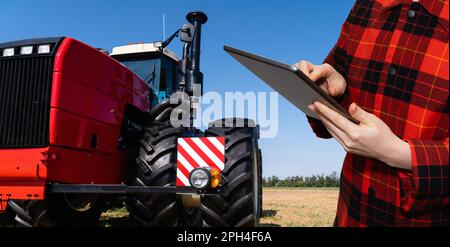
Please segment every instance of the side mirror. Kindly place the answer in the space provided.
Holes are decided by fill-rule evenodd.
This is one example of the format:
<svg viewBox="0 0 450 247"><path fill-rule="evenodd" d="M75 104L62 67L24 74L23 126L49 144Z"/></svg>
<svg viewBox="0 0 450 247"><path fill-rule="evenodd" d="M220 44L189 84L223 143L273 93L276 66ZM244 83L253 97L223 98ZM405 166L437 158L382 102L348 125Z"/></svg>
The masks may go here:
<svg viewBox="0 0 450 247"><path fill-rule="evenodd" d="M193 41L195 34L195 26L191 24L185 24L182 26L180 40L187 43L191 43Z"/></svg>

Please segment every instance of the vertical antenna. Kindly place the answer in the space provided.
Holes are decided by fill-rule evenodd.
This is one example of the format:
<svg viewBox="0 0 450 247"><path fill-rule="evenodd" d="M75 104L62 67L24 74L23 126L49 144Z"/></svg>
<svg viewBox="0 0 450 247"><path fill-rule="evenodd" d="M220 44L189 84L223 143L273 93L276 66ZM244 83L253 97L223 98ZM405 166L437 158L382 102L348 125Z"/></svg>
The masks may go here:
<svg viewBox="0 0 450 247"><path fill-rule="evenodd" d="M166 35L165 24L165 14L163 14L162 18L163 20L163 24L162 22L163 26L163 41L167 40L166 39Z"/></svg>

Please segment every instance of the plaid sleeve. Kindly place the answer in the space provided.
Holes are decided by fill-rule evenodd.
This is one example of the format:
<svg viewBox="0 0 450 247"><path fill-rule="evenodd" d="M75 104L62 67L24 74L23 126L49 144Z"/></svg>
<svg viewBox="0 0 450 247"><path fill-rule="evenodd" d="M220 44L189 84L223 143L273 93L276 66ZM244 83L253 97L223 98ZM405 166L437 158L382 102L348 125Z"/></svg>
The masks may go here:
<svg viewBox="0 0 450 247"><path fill-rule="evenodd" d="M449 202L449 139L448 137L443 141L439 141L412 139L406 140L410 145L412 156L412 176L401 176L402 187L403 193L401 201L402 207L405 212L429 211L436 207L448 206Z"/></svg>
<svg viewBox="0 0 450 247"><path fill-rule="evenodd" d="M347 22L343 24L340 36L337 42L329 54L323 62L330 64L334 68L345 78L347 78L348 65L347 60L348 62L348 55L346 49L348 38L347 26L348 26ZM322 138L332 138L331 134L328 131L321 121L310 117L307 117L309 123L316 136ZM337 102L342 104L348 94L348 90L347 89L343 96L336 98ZM349 14L351 15L353 11Z"/></svg>

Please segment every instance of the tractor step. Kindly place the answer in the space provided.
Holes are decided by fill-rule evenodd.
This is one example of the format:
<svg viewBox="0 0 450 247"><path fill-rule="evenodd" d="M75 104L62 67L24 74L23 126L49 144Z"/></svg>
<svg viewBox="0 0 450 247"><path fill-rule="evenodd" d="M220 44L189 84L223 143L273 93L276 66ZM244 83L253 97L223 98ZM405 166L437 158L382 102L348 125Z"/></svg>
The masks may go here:
<svg viewBox="0 0 450 247"><path fill-rule="evenodd" d="M47 186L46 192L49 193L84 194L84 193L88 194L92 193L99 194L131 194L148 193L187 194L197 194L200 192L197 190L192 188L171 186L132 186L113 184L51 184Z"/></svg>

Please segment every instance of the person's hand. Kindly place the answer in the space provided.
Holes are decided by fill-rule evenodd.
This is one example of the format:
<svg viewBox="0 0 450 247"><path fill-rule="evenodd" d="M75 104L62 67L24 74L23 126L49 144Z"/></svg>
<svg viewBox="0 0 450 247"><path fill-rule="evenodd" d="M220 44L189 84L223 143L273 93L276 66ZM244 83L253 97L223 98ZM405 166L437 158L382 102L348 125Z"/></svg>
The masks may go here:
<svg viewBox="0 0 450 247"><path fill-rule="evenodd" d="M357 125L320 102L315 102L308 107L317 114L321 119L325 126L333 137L342 145L347 152L358 155L379 160L393 167L411 170L411 153L409 144L396 136L391 130L381 119L374 115L365 111L354 103L349 106L349 113L361 123Z"/></svg>
<svg viewBox="0 0 450 247"><path fill-rule="evenodd" d="M305 74L310 77L311 80L317 82L322 89L328 94L333 97L338 97L344 94L347 85L345 80L343 76L338 72L330 65L326 63L320 65L316 65L304 60L297 63L293 66L297 67L300 70Z"/></svg>

